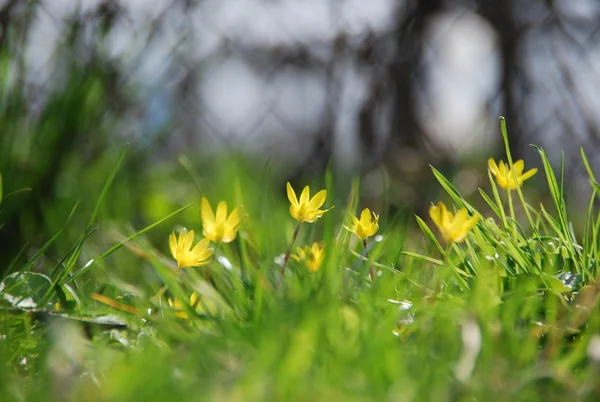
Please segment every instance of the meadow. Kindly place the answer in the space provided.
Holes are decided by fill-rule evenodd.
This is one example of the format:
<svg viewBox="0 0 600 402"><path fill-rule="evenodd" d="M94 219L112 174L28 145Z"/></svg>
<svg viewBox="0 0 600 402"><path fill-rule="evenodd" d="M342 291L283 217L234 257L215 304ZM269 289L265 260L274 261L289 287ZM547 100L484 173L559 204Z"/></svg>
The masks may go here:
<svg viewBox="0 0 600 402"><path fill-rule="evenodd" d="M5 401L127 401L264 401L451 401L481 400L506 401L597 400L600 396L600 327L598 273L600 266L600 187L582 149L581 156L589 176L590 192L587 209L569 211L565 200L564 165L552 167L544 150L538 147L541 170L529 169L511 156L504 120L500 119L506 154L502 161L492 159L480 167L490 186L467 198L433 165L431 171L445 195L424 208L427 213L404 217L362 207L360 179L353 180L350 190L341 192L331 171L319 181L274 187L268 168L258 177L249 175L243 165L227 161L210 177L183 157L178 175L190 184L184 189L168 184L173 172L153 173L153 191L143 207L150 222L134 219L122 171L124 164L136 163L126 149L103 160L111 169L103 178L83 183L77 203L64 200L45 225L56 229L43 240L39 236L11 251L0 286L0 400ZM0 178L0 229L4 218L3 207L27 196L27 189L2 187ZM542 198L526 190L533 185L544 188Z"/></svg>

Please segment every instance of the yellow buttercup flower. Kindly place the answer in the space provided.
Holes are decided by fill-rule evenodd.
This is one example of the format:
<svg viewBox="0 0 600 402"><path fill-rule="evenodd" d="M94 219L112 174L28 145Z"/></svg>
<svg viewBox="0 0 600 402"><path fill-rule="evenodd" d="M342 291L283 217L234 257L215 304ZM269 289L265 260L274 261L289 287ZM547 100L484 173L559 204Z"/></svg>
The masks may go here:
<svg viewBox="0 0 600 402"><path fill-rule="evenodd" d="M463 241L466 237L468 233L474 226L477 222L480 216L469 216L466 208L461 209L454 215L448 211L444 203L440 202L437 205L431 206L429 213L431 218L440 231L444 239L448 242L454 242L458 243Z"/></svg>
<svg viewBox="0 0 600 402"><path fill-rule="evenodd" d="M174 231L170 234L170 249L171 253L176 260L179 268L183 268L206 265L210 262L210 258L213 252L213 249L208 247L209 245L209 240L205 238L192 248L195 236L195 232L192 230L188 232L184 227L180 233L178 239Z"/></svg>
<svg viewBox="0 0 600 402"><path fill-rule="evenodd" d="M291 204L289 211L290 211L291 216L300 222L314 222L330 209L322 210L319 209L325 202L327 194L326 190L322 190L315 194L311 200L310 195L310 190L308 185L302 191L299 201L290 183L288 181L287 186L287 192L288 198Z"/></svg>
<svg viewBox="0 0 600 402"><path fill-rule="evenodd" d="M315 242L311 247L307 246L303 248L299 247L296 248L297 254L295 255L290 255L293 259L299 262L304 260L309 271L314 272L318 271L320 268L324 259L324 248Z"/></svg>
<svg viewBox="0 0 600 402"><path fill-rule="evenodd" d="M177 299L173 300L169 298L168 301L169 304L172 309L176 310L175 314L178 318L185 319L189 318L188 313L184 309L183 304ZM190 297L189 303L192 308L196 307L199 301L199 297L197 293L193 292Z"/></svg>
<svg viewBox="0 0 600 402"><path fill-rule="evenodd" d="M537 168L531 169L524 173L523 174L524 166L524 160L519 160L513 164L513 170L510 169L509 165L501 161L497 164L491 157L488 161L488 170L494 175L499 186L505 189L513 190L523 185L524 181L532 177L537 172Z"/></svg>
<svg viewBox="0 0 600 402"><path fill-rule="evenodd" d="M364 208L361 214L360 220L356 217L352 215L353 223L353 227L346 227L346 229L355 234L360 238L364 240L373 235L378 231L378 222L379 216L374 213L373 212L371 217L371 212L368 208Z"/></svg>
<svg viewBox="0 0 600 402"><path fill-rule="evenodd" d="M232 241L236 238L237 233L240 223L240 218L238 208L234 209L228 217L227 214L227 205L225 201L221 201L216 208L216 213L215 215L207 199L203 197L201 201L201 218L203 226L203 233L206 238L215 243L228 243Z"/></svg>

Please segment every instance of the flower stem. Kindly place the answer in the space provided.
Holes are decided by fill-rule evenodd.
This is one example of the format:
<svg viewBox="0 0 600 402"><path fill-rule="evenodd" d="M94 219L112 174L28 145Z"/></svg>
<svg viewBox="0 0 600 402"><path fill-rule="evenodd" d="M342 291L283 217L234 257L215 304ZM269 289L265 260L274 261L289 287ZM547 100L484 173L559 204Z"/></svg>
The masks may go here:
<svg viewBox="0 0 600 402"><path fill-rule="evenodd" d="M510 189L507 189L507 194L509 205L510 217L511 215L512 222L511 226L513 239L516 241L517 239L517 228L516 219L513 201L512 198L512 194Z"/></svg>
<svg viewBox="0 0 600 402"><path fill-rule="evenodd" d="M365 252L365 256L368 260L369 256L369 251L366 239L363 239L363 244ZM371 280L374 280L375 276L374 270L372 265L370 263L369 268L369 273Z"/></svg>
<svg viewBox="0 0 600 402"><path fill-rule="evenodd" d="M298 235L301 224L301 222L298 222L298 223L293 234L292 240L286 252L282 266L280 271L281 275L283 275L290 257L291 252L296 239Z"/></svg>
<svg viewBox="0 0 600 402"><path fill-rule="evenodd" d="M209 283L211 282L211 277L210 264L204 267L204 271L205 281ZM217 252L219 248L220 244L221 243L216 243L214 249L213 248L213 253L212 255L213 259L218 259Z"/></svg>
<svg viewBox="0 0 600 402"><path fill-rule="evenodd" d="M166 285L162 287L151 299L153 302L157 302L160 298L165 292L167 290L167 286Z"/></svg>

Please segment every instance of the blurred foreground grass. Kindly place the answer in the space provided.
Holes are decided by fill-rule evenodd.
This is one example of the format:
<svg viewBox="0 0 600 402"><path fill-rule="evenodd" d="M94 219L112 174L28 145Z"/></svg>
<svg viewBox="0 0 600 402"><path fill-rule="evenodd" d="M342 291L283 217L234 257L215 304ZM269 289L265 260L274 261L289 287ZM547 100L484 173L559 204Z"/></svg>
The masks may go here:
<svg viewBox="0 0 600 402"><path fill-rule="evenodd" d="M174 172L154 170L141 215L152 218L150 225L141 224L140 213L127 203L128 180L119 180L121 163L129 163L126 153L111 156L113 168L105 183L81 183L80 205L72 201L61 213L45 213L57 231L47 239L4 252L14 258L5 267L0 289L0 400L187 400L316 400L510 400L597 400L600 396L600 325L598 284L600 217L598 209L599 184L589 169L592 193L588 209L573 218L567 216L561 173L557 177L541 149L543 169L523 184L547 181L551 204L528 203L520 186L510 186L490 174L490 191L467 201L437 169L432 171L445 192L449 212L473 217L473 224L454 225L442 214L435 223L447 229L441 237L429 216L417 217L416 222L380 212L376 234L371 226L359 231L351 215L360 216L360 183L356 180L349 192L337 189L331 174L311 186L311 196L325 187L327 194L322 217L311 222L309 211L291 213L303 222L290 249L297 222L290 214L284 188L274 188L267 170L260 179L247 175L243 165L227 162L214 175L200 175L184 158L182 165L188 167L189 188L170 182ZM215 244L210 264L179 269L169 250L169 233L196 230L195 243L203 237L199 206L202 195L215 207L220 200L238 209L240 222L235 241ZM576 237L570 221L584 219L584 229ZM323 260L307 261L313 249L324 249ZM0 205L19 198L19 192L6 197L6 187ZM309 202L294 188L300 204ZM490 214L473 207L483 203ZM288 249L294 257L284 262Z"/></svg>

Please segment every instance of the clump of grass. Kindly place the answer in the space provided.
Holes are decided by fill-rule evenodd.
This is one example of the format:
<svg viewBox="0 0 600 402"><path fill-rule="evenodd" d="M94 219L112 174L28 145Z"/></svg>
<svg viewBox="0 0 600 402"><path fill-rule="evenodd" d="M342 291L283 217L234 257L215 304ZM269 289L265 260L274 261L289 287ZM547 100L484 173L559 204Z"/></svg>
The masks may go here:
<svg viewBox="0 0 600 402"><path fill-rule="evenodd" d="M201 192L210 200L222 200L215 209L184 206L140 230L133 230L90 259L85 247L98 229L100 205L110 201L109 192L125 152L116 163L79 238L58 262L43 261L44 252L62 233L58 232L25 263L0 282L0 399L145 400L474 400L530 400L597 399L600 389L596 378L600 369L600 325L598 284L600 217L596 202L600 188L582 150L592 189L583 236L579 241L572 230L564 197L564 165L557 177L543 149L538 148L544 172L523 172L522 162L511 159L505 125L501 118L507 165L488 164L491 193L479 191L493 215L483 215L433 166L432 172L448 195L448 201L430 207L431 217L415 217L424 237L405 245L403 229L382 211L359 210L358 180L347 198L335 195L332 177L327 175L325 188L310 199L308 187L298 199L291 185L287 189L291 204L273 203L269 188L258 191L239 173L223 180L223 192ZM529 204L521 187L545 177L553 206ZM145 236L153 229L167 224L182 235L155 245ZM134 255L138 279L126 281L120 274ZM184 232L176 220L196 209L196 222ZM517 217L515 204L525 213ZM333 209L333 200L343 201Z"/></svg>

